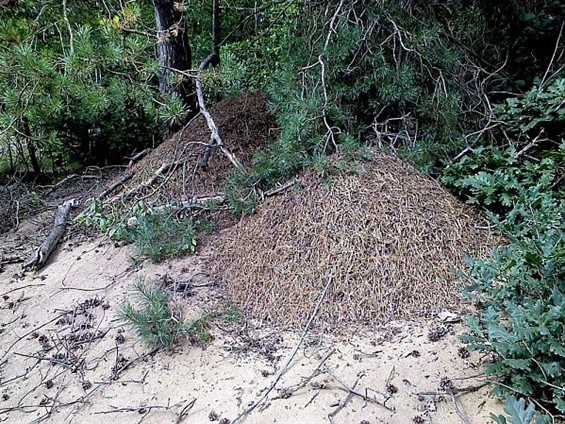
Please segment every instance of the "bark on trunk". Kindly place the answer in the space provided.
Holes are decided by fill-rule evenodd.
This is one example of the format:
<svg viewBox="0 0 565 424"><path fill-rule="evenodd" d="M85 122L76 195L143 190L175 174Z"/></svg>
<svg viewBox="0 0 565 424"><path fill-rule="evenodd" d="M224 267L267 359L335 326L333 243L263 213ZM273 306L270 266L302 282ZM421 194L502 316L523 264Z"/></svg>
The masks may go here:
<svg viewBox="0 0 565 424"><path fill-rule="evenodd" d="M42 244L32 253L27 261L23 264L23 268L33 267L38 269L44 266L47 260L56 247L65 230L70 214L71 209L76 203L76 199L72 199L66 201L58 207L53 228Z"/></svg>
<svg viewBox="0 0 565 424"><path fill-rule="evenodd" d="M220 63L220 57L221 35L221 25L220 4L220 0L214 0L213 3L213 52L214 56L211 62L211 66L218 66Z"/></svg>
<svg viewBox="0 0 565 424"><path fill-rule="evenodd" d="M17 0L4 0L0 1L0 8L6 8L10 6L15 5L17 2Z"/></svg>
<svg viewBox="0 0 565 424"><path fill-rule="evenodd" d="M180 83L170 83L179 76L172 69L183 71L189 71L191 64L191 51L182 12L178 8L178 3L171 0L153 0L155 8L157 35L157 55L160 67L159 80L159 91L164 94L177 92L182 99L185 105L189 107L192 111L196 110L196 99L194 93L194 86L193 81L189 78L184 76Z"/></svg>
<svg viewBox="0 0 565 424"><path fill-rule="evenodd" d="M26 145L28 152L29 157L34 175L39 175L41 172L41 167L38 159L36 147L31 135L31 133L27 119L28 118L23 118L23 133L26 138Z"/></svg>

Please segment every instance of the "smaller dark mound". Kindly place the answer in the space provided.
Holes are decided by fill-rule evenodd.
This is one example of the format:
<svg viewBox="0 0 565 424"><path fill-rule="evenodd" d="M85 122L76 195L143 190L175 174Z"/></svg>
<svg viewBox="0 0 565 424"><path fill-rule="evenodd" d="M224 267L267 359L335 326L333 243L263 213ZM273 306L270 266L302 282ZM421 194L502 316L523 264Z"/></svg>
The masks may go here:
<svg viewBox="0 0 565 424"><path fill-rule="evenodd" d="M331 280L332 284L318 316L318 324L333 327L343 323L381 324L393 319L416 319L431 316L443 309L456 310L463 304L460 294L461 283L454 278L453 269L463 269L463 256L468 255L482 257L487 256L497 240L481 217L446 191L435 181L418 173L413 167L390 155L376 153L372 161L365 163L360 177L343 173L326 183L310 173L302 177L304 188L300 191L290 191L280 197L268 199L256 215L248 217L226 231L213 244L215 253L210 266L215 277L224 282L236 303L253 317L279 325L304 325L326 283Z"/></svg>
<svg viewBox="0 0 565 424"><path fill-rule="evenodd" d="M210 131L203 116L199 115L182 130L165 141L139 162L130 169L136 173L124 188L126 190L138 186L151 178L163 164L178 163L175 167L155 182L154 186L147 188L146 192L139 194L146 199L167 201L171 199L186 199L193 196L215 194L224 187L233 168L232 164L218 149L214 149L206 169L198 166L210 140ZM210 108L210 112L218 128L224 143L244 165L249 165L256 150L267 145L268 140L275 137L276 122L268 108L266 95L259 93L253 93L219 102Z"/></svg>

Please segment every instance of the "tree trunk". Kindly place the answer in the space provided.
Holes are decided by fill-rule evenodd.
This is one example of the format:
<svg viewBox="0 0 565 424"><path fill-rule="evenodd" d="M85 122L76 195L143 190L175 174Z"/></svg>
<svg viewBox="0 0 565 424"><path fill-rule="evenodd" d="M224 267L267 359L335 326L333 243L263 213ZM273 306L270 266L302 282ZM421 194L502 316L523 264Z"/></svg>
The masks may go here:
<svg viewBox="0 0 565 424"><path fill-rule="evenodd" d="M191 65L191 52L182 12L178 8L178 3L171 0L153 0L155 8L157 35L157 55L160 67L159 78L159 91L163 94L171 94L176 92L181 98L186 106L192 111L196 111L196 99L194 93L194 85L192 80L184 75L182 81L178 83L171 83L172 80L178 78L178 74L173 70L188 71ZM169 128L170 131L174 131L174 128Z"/></svg>
<svg viewBox="0 0 565 424"><path fill-rule="evenodd" d="M221 25L220 4L219 6L220 0L213 0L213 26L212 30L213 34L213 52L214 56L211 62L211 66L218 66L220 63L220 57L221 35Z"/></svg>
<svg viewBox="0 0 565 424"><path fill-rule="evenodd" d="M31 133L27 119L24 116L23 121L23 133L26 138L26 145L34 176L35 175L39 175L41 172L41 167L37 156L37 152L36 147L32 138Z"/></svg>
<svg viewBox="0 0 565 424"><path fill-rule="evenodd" d="M10 142L7 147L8 151L10 168L10 174L12 174L12 176L15 172L15 163L12 150L12 146Z"/></svg>

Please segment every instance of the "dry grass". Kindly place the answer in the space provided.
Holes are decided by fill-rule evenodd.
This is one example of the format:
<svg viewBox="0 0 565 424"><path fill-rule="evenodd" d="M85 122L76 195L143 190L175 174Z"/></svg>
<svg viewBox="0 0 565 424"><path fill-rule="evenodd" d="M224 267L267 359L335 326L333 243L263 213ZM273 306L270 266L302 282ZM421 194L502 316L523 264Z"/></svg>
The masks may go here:
<svg viewBox="0 0 565 424"><path fill-rule="evenodd" d="M303 325L317 297L329 278L334 280L318 318L317 324L332 327L345 323L380 324L392 319L413 319L430 316L442 309L456 310L461 306L460 283L454 276L453 269L462 269L464 255L486 256L498 238L485 229L486 223L473 211L447 192L435 181L418 173L413 167L390 155L375 153L373 161L366 163L361 177L341 173L326 184L311 174L303 176L304 189L267 200L258 213L243 220L222 235L215 243L215 253L211 267L213 274L225 283L235 302L253 317L279 325Z"/></svg>

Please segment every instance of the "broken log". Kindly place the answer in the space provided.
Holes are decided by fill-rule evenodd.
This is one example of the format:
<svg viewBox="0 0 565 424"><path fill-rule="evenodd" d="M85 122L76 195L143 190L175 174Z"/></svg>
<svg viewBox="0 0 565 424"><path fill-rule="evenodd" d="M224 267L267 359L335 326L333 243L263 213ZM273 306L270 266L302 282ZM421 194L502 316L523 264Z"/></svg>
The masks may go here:
<svg viewBox="0 0 565 424"><path fill-rule="evenodd" d="M47 260L56 247L65 230L68 221L70 216L70 212L72 207L76 206L77 202L76 199L71 199L62 203L58 208L55 217L53 228L41 245L32 253L27 261L23 265L24 269L32 267L36 269L39 269L44 266Z"/></svg>

